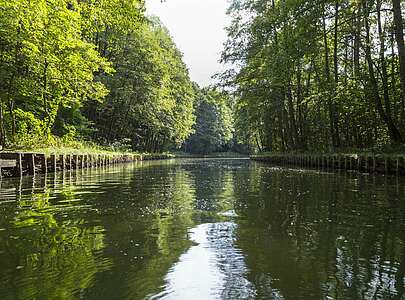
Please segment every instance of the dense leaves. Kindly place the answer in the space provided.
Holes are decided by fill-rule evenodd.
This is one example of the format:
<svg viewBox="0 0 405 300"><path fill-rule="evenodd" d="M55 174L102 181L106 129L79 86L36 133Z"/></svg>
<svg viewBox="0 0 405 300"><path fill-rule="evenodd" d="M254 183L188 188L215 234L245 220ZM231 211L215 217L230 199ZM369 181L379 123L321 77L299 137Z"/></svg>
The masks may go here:
<svg viewBox="0 0 405 300"><path fill-rule="evenodd" d="M223 61L232 64L234 69L222 74L223 83L233 88L238 96L237 115L236 119L238 136L261 151L335 151L339 149L379 147L388 144L401 145L405 131L405 89L405 49L403 45L403 21L400 0L386 1L363 0L359 1L339 0L332 1L276 0L234 0L228 10L234 21L228 29L228 38L223 55Z"/></svg>
<svg viewBox="0 0 405 300"><path fill-rule="evenodd" d="M195 119L193 114L194 90L181 54L163 25L156 19L147 19L144 15L144 3L140 0L87 1L69 0L0 0L0 145L23 146L32 143L52 143L54 137L91 139L106 145L116 143L127 144L135 150L160 151L166 147L179 146L191 133Z"/></svg>
<svg viewBox="0 0 405 300"><path fill-rule="evenodd" d="M198 96L196 104L196 116L197 120L194 129L194 133L187 141L185 145L185 151L197 154L207 154L215 152L228 151L233 146L232 144L234 133L234 125L232 105L232 98L228 95L217 90L210 88L199 90L196 87L197 96Z"/></svg>

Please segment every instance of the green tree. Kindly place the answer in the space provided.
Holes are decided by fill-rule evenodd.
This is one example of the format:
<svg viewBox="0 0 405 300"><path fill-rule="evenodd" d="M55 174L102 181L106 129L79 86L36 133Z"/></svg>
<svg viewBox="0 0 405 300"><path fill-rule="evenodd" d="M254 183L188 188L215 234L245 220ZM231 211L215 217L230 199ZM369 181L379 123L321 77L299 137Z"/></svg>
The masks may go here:
<svg viewBox="0 0 405 300"><path fill-rule="evenodd" d="M232 64L234 69L223 74L223 84L230 86L237 96L238 101L237 132L243 132L242 137L260 151L335 151L339 149L380 147L389 144L400 145L404 131L404 103L401 97L402 42L397 29L401 30L401 8L396 1L336 1L327 0L314 2L301 0L272 1L256 0L232 1L229 12L234 20L228 30L228 39L222 57L223 61Z"/></svg>
<svg viewBox="0 0 405 300"><path fill-rule="evenodd" d="M192 153L205 154L222 151L227 147L233 138L234 134L234 125L232 103L232 99L229 95L222 93L215 89L210 88L202 89L195 87L197 91L198 99L196 103L196 116L197 120L194 129L194 134L186 141L185 150Z"/></svg>
<svg viewBox="0 0 405 300"><path fill-rule="evenodd" d="M0 74L3 83L0 88L1 105L0 116L2 132L2 145L6 142L7 132L11 133L10 142L16 142L17 135L26 133L31 134L41 132L44 137L49 136L54 125L60 108L83 103L89 99L102 99L107 93L107 89L94 78L94 73L102 71L110 71L109 63L97 53L94 46L81 38L81 16L76 6L71 6L70 1L60 0L49 1L39 0L32 1L16 0L14 1L1 1L1 23L0 41L1 47ZM30 122L28 117L21 118L21 122L17 123L17 114L22 115L33 116L38 121ZM23 128L29 128L28 132L23 132ZM3 111L7 106L7 114Z"/></svg>

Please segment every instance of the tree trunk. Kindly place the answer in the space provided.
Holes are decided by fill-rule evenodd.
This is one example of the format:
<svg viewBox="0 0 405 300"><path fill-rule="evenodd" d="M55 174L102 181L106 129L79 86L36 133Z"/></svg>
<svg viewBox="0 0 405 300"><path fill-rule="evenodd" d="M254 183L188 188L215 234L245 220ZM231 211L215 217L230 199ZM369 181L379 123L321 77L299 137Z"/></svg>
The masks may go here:
<svg viewBox="0 0 405 300"><path fill-rule="evenodd" d="M255 135L255 141L259 151L260 153L264 152L262 150L262 147L261 146L257 135Z"/></svg>
<svg viewBox="0 0 405 300"><path fill-rule="evenodd" d="M287 101L290 124L291 135L292 139L292 147L295 151L298 144L298 137L296 120L292 94L291 86L291 82L289 80L288 84L287 93Z"/></svg>
<svg viewBox="0 0 405 300"><path fill-rule="evenodd" d="M297 103L298 125L298 131L299 142L298 140L299 145L298 145L300 149L304 149L306 148L305 141L304 125L303 108L303 102L302 104L303 97L302 76L302 71L301 62L299 62L297 66L297 72L296 76L297 80Z"/></svg>
<svg viewBox="0 0 405 300"><path fill-rule="evenodd" d="M14 85L15 73L13 73L8 83L7 99L7 103L8 111L10 115L11 119L11 139L14 143L15 140L16 132L16 122L14 110L14 99L13 101L12 96Z"/></svg>
<svg viewBox="0 0 405 300"><path fill-rule="evenodd" d="M361 18L360 13L361 15L361 10L360 5L358 8L357 15L355 19L355 23L354 44L353 56L354 72L354 77L359 80L360 74L360 42L361 22Z"/></svg>
<svg viewBox="0 0 405 300"><path fill-rule="evenodd" d="M324 68L325 76L326 80L327 90L330 90L331 86L330 66L329 57L329 49L327 36L326 23L325 15L322 16L323 24L323 38L324 46L325 66L325 70ZM332 147L335 148L337 143L335 134L336 132L335 126L335 122L334 118L335 118L334 106L331 99L330 100L330 96L328 96L327 102L328 102L329 124L330 136L332 143Z"/></svg>
<svg viewBox="0 0 405 300"><path fill-rule="evenodd" d="M8 107L9 113L11 117L11 139L14 143L16 136L16 122L14 110L14 102L9 95L8 103Z"/></svg>
<svg viewBox="0 0 405 300"><path fill-rule="evenodd" d="M1 149L1 148L5 147L6 139L6 135L4 125L4 117L3 108L3 104L4 103L0 102L0 151Z"/></svg>
<svg viewBox="0 0 405 300"><path fill-rule="evenodd" d="M392 0L393 6L394 22L395 32L395 36L397 44L399 56L400 69L400 73L402 101L405 103L405 50L403 30L404 30L403 25L403 20L401 10L401 0Z"/></svg>
<svg viewBox="0 0 405 300"><path fill-rule="evenodd" d="M339 81L338 58L338 31L339 9L339 4L337 0L335 0L335 15L334 38L334 55L333 53L334 59L334 84L335 94L337 93L338 81ZM335 133L334 131L335 138L335 142L334 147L339 148L341 144L340 140L339 123L339 111L336 106L336 105L332 103L333 107L333 118Z"/></svg>
<svg viewBox="0 0 405 300"><path fill-rule="evenodd" d="M372 94L375 106L378 113L381 118L387 127L390 138L393 144L398 144L402 142L402 138L400 133L393 122L391 118L384 110L381 100L378 88L378 84L374 70L373 62L371 52L371 48L370 27L368 19L367 5L366 1L363 1L363 6L364 20L366 33L365 40L365 49L366 59L368 67L369 73L369 77L372 90Z"/></svg>
<svg viewBox="0 0 405 300"><path fill-rule="evenodd" d="M384 102L385 110L386 113L389 118L392 119L391 105L390 100L389 94L388 79L387 70L387 66L385 58L385 39L381 21L381 0L377 0L377 20L378 32L380 43L380 53L381 75L383 91Z"/></svg>

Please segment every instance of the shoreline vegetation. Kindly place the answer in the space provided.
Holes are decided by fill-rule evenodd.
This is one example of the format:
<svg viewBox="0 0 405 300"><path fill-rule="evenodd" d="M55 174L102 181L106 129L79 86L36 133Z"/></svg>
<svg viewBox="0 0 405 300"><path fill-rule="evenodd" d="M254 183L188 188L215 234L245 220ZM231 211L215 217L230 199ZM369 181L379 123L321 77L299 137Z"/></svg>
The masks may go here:
<svg viewBox="0 0 405 300"><path fill-rule="evenodd" d="M382 153L361 152L357 153L324 153L320 154L300 153L264 153L250 156L251 160L268 163L279 166L284 166L301 167L307 169L317 169L331 171L345 170L346 171L357 171L361 173L376 173L380 174L405 175L405 154L393 153Z"/></svg>
<svg viewBox="0 0 405 300"><path fill-rule="evenodd" d="M132 151L129 149L124 147L104 146L99 145L89 142L82 142L74 141L67 143L61 143L54 146L36 147L17 147L7 148L0 151L0 155L3 153L31 153L49 155L78 155L82 154L97 155L141 155L146 156L165 155L173 157L172 153L166 152L161 152L157 153Z"/></svg>
<svg viewBox="0 0 405 300"><path fill-rule="evenodd" d="M22 177L28 175L34 176L37 174L46 174L49 172L55 173L59 171L69 171L81 169L98 168L102 168L119 164L141 161L158 160L172 159L175 155L168 153L140 153L128 152L106 151L93 151L88 149L84 151L67 152L67 149L57 152L53 152L49 149L43 152L37 151L30 152L24 151L20 152L0 151L0 178L5 177Z"/></svg>
<svg viewBox="0 0 405 300"><path fill-rule="evenodd" d="M233 137L233 119L232 100L228 93L215 87L202 88L190 79L189 72L181 53L168 30L157 17L145 15L145 2L140 0L82 1L54 0L11 0L0 0L0 116L0 148L26 150L44 148L46 152L65 151L66 143L69 148L81 148L79 140L127 151L146 153L159 153L177 150L186 147L191 151L217 151L226 148Z"/></svg>
<svg viewBox="0 0 405 300"><path fill-rule="evenodd" d="M228 36L222 55L222 62L232 66L220 75L223 85L233 90L236 95L236 130L243 141L253 146L260 152L308 152L313 153L340 152L344 149L383 149L388 146L402 148L405 141L405 47L403 35L404 29L404 4L402 0L324 1L311 1L291 0L287 5L284 1L246 0L232 0L228 12L231 18L231 25L227 28Z"/></svg>

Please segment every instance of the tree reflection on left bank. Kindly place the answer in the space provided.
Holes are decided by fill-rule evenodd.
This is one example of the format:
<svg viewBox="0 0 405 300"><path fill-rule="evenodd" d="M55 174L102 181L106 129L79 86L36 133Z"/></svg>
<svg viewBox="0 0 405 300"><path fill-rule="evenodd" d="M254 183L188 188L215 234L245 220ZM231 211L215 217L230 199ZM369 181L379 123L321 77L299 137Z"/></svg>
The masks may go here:
<svg viewBox="0 0 405 300"><path fill-rule="evenodd" d="M77 207L74 203L68 204L57 204L71 199L75 195L69 191L70 186L64 187L62 182L52 187L40 187L38 193L34 185L35 179L31 178L31 183L24 178L24 184L20 183L16 190L20 196L17 201L1 205L2 212L0 238L0 266L1 272L0 293L1 299L68 299L80 294L81 290L88 288L94 284L98 272L108 270L111 266L110 259L100 258L99 255L105 247L104 238L104 230L102 224L89 224L84 214L88 214L87 208ZM53 200L55 188L61 188L57 201Z"/></svg>

